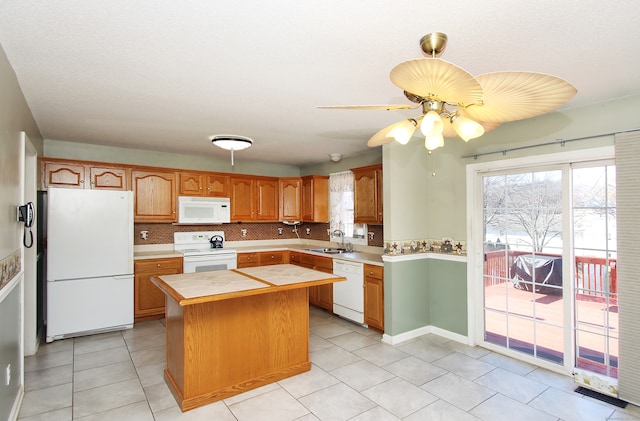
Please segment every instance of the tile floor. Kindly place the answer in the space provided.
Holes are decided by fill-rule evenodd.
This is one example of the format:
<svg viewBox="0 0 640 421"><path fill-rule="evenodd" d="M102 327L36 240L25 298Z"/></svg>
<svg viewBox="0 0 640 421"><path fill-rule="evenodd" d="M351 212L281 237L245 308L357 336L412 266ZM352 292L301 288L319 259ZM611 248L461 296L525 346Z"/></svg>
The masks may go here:
<svg viewBox="0 0 640 421"><path fill-rule="evenodd" d="M623 410L575 393L572 379L478 348L473 348L433 335L426 335L406 343L390 346L380 342L381 335L311 307L310 312L310 357L313 366L311 371L185 413L181 412L163 380L165 349L164 325L159 321L139 323L129 330L60 341L42 345L37 354L25 359L25 396L19 416L21 420L250 420L304 421L317 420L583 420L640 420L640 408L630 405Z"/></svg>

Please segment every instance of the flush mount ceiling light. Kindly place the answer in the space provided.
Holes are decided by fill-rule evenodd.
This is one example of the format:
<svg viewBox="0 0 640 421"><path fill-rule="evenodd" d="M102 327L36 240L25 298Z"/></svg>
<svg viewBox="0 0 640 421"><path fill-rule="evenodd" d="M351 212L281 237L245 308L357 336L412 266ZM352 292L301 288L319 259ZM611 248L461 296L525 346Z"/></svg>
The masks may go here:
<svg viewBox="0 0 640 421"><path fill-rule="evenodd" d="M231 165L234 166L234 151L246 149L252 146L253 140L247 137L235 135L215 135L211 137L211 142L215 145L223 149L231 151Z"/></svg>
<svg viewBox="0 0 640 421"><path fill-rule="evenodd" d="M456 65L437 58L444 51L447 41L446 34L436 32L424 36L420 41L421 48L428 58L410 60L399 64L392 69L390 75L391 81L404 91L405 97L418 105L323 106L319 108L338 109L386 110L397 110L422 108L420 116L395 123L379 131L366 143L372 148L395 140L402 144L407 144L418 128L425 141L425 147L430 151L444 145L444 137L459 137L466 142L498 127L501 123L534 117L557 109L571 99L578 92L573 85L557 77L533 72L492 72L475 77Z"/></svg>
<svg viewBox="0 0 640 421"><path fill-rule="evenodd" d="M339 162L342 158L343 155L340 153L330 153L329 156L331 161L335 162Z"/></svg>

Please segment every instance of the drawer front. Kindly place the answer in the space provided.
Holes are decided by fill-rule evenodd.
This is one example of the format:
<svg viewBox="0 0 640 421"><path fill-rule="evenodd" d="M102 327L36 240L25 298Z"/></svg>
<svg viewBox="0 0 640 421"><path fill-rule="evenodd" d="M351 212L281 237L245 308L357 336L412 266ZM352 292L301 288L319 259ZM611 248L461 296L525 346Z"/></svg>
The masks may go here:
<svg viewBox="0 0 640 421"><path fill-rule="evenodd" d="M259 258L258 253L238 253L237 256L237 264L238 268L256 266L259 264Z"/></svg>
<svg viewBox="0 0 640 421"><path fill-rule="evenodd" d="M163 270L168 269L172 270L179 269L181 272L183 263L182 258L167 258L165 259L152 259L138 260L134 262L134 273L143 272Z"/></svg>
<svg viewBox="0 0 640 421"><path fill-rule="evenodd" d="M382 280L384 275L384 267L380 266L373 265L369 265L365 264L364 267L364 276Z"/></svg>
<svg viewBox="0 0 640 421"><path fill-rule="evenodd" d="M264 252L260 253L259 260L261 265L270 265L281 264L285 263L284 256L285 252L281 251L277 252Z"/></svg>

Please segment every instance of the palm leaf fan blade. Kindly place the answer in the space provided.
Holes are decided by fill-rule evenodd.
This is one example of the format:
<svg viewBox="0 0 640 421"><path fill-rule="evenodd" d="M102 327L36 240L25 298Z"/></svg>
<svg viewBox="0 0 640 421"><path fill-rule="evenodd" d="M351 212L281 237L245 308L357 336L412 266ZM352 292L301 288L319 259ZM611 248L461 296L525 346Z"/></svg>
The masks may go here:
<svg viewBox="0 0 640 421"><path fill-rule="evenodd" d="M577 92L576 88L564 80L554 76L539 73L527 72L495 72L476 76L483 89L483 106L471 106L464 111L472 119L479 121L499 123L520 120L537 116L555 110L571 99Z"/></svg>
<svg viewBox="0 0 640 421"><path fill-rule="evenodd" d="M470 104L482 99L482 87L471 74L449 62L439 59L427 59L409 60L399 64L392 69L390 75L391 81L397 86L407 92L426 98L466 104Z"/></svg>

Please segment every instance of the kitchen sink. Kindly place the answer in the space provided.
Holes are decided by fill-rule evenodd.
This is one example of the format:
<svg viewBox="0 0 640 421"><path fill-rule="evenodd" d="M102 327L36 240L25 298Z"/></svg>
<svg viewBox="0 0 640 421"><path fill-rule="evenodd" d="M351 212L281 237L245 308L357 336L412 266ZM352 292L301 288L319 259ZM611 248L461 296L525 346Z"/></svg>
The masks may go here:
<svg viewBox="0 0 640 421"><path fill-rule="evenodd" d="M330 254L338 254L346 252L346 249L342 248L312 248L308 249L305 249L309 251L316 252Z"/></svg>

